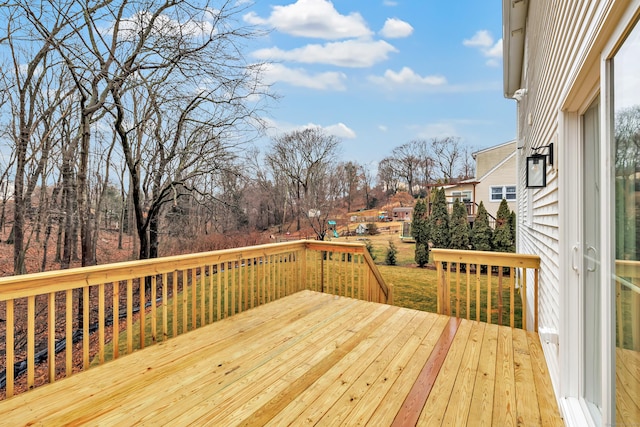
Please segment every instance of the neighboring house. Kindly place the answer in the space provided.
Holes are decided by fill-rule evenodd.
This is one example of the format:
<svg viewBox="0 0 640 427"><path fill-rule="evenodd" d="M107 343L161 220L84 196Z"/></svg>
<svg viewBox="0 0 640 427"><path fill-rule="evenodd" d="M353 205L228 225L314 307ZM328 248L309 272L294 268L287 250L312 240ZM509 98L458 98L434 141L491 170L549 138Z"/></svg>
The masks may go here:
<svg viewBox="0 0 640 427"><path fill-rule="evenodd" d="M394 207L392 210L392 214L393 220L400 221L411 221L411 217L413 212L413 207Z"/></svg>
<svg viewBox="0 0 640 427"><path fill-rule="evenodd" d="M640 78L638 72L640 61L640 1L618 0L551 1L503 0L504 95L517 101L518 228L517 251L541 256L539 303L539 332L555 390L566 424L572 426L605 425L637 425L640 421L640 364L640 157L636 141L640 132ZM526 188L527 178L540 178L539 187ZM531 293L526 301L532 306L534 300ZM527 173L527 157L532 161Z"/></svg>
<svg viewBox="0 0 640 427"><path fill-rule="evenodd" d="M495 218L502 199L506 199L511 210L516 210L517 189L516 158L516 141L514 140L478 151L472 154L476 164L476 178L462 181L454 185L444 187L447 201L452 202L456 199L467 202L469 214L474 216L477 211L477 207L482 201L489 214Z"/></svg>
<svg viewBox="0 0 640 427"><path fill-rule="evenodd" d="M516 210L516 191L517 187L516 160L516 141L514 140L502 144L484 149L473 153L473 157L476 163L476 197L475 202L478 206L482 201L489 215L496 216L500 203L503 199L507 200L510 210Z"/></svg>

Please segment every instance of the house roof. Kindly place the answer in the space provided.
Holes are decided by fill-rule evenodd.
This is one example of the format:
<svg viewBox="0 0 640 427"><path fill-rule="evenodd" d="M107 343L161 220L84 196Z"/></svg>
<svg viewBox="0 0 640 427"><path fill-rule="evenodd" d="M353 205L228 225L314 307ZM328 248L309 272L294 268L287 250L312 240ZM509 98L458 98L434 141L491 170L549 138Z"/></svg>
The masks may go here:
<svg viewBox="0 0 640 427"><path fill-rule="evenodd" d="M472 157L475 159L478 154L480 154L497 149L501 148L510 144L515 144L516 140L515 139L500 144L485 148L472 153Z"/></svg>

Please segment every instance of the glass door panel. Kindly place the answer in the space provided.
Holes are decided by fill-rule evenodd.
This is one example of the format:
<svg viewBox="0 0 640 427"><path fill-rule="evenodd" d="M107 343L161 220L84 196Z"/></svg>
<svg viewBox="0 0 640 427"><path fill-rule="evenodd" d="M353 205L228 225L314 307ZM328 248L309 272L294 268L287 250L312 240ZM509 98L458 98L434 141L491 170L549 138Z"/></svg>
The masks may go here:
<svg viewBox="0 0 640 427"><path fill-rule="evenodd" d="M615 252L615 278L613 282L616 297L615 318L616 331L615 354L616 425L638 425L640 421L640 79L637 72L640 67L640 26L636 25L613 58L613 90L614 94L613 111L615 155L615 235L613 236Z"/></svg>
<svg viewBox="0 0 640 427"><path fill-rule="evenodd" d="M594 172L600 170L600 150L599 100L595 100L582 117L583 129L584 152L583 163L583 251L583 279L582 283L583 313L582 323L583 339L583 397L596 426L601 423L602 396L601 375L602 370L601 355L601 293L602 289L599 276L600 272L600 228L601 221L599 204L600 198L600 183L599 174Z"/></svg>

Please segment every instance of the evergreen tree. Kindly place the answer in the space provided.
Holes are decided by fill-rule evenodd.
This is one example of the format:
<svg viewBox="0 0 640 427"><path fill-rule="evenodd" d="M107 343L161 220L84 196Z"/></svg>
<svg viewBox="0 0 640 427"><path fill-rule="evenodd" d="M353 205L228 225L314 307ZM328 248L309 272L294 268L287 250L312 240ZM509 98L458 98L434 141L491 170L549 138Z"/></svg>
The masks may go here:
<svg viewBox="0 0 640 427"><path fill-rule="evenodd" d="M427 202L423 199L418 199L414 207L412 218L411 233L412 237L414 237L416 243L415 256L416 263L421 267L428 263L429 255L428 241L429 239L429 220L427 212Z"/></svg>
<svg viewBox="0 0 640 427"><path fill-rule="evenodd" d="M488 220L488 214L482 202L480 202L475 220L471 232L471 244L474 250L485 251L492 251L492 243L493 233Z"/></svg>
<svg viewBox="0 0 640 427"><path fill-rule="evenodd" d="M511 229L511 212L505 199L503 199L498 210L496 217L496 224L493 236L493 241L492 241L494 250L498 252L515 252L515 248L514 241Z"/></svg>
<svg viewBox="0 0 640 427"><path fill-rule="evenodd" d="M420 243L420 244L416 243L415 258L415 260L419 267L423 267L428 263L429 257L429 252L428 245Z"/></svg>
<svg viewBox="0 0 640 427"><path fill-rule="evenodd" d="M450 243L449 247L452 249L456 249L469 250L469 225L467 215L467 211L465 205L456 199L454 202L453 207L450 225Z"/></svg>
<svg viewBox="0 0 640 427"><path fill-rule="evenodd" d="M394 266L396 265L397 261L397 253L398 251L396 247L392 240L389 240L389 245L387 250L386 257L385 261L387 265Z"/></svg>
<svg viewBox="0 0 640 427"><path fill-rule="evenodd" d="M430 237L434 248L448 248L450 243L449 217L444 189L435 189L430 220Z"/></svg>
<svg viewBox="0 0 640 427"><path fill-rule="evenodd" d="M414 207L412 217L413 218L411 226L411 236L415 239L416 243L426 243L429 238L429 220L427 210L427 205L424 199L418 199Z"/></svg>
<svg viewBox="0 0 640 427"><path fill-rule="evenodd" d="M514 245L514 250L515 248L516 234L517 220L515 211L511 211L511 213L509 223L510 229L512 234L512 238Z"/></svg>
<svg viewBox="0 0 640 427"><path fill-rule="evenodd" d="M376 255L374 252L374 248L372 243L371 240L367 239L365 241L365 246L371 257L374 261L376 259Z"/></svg>

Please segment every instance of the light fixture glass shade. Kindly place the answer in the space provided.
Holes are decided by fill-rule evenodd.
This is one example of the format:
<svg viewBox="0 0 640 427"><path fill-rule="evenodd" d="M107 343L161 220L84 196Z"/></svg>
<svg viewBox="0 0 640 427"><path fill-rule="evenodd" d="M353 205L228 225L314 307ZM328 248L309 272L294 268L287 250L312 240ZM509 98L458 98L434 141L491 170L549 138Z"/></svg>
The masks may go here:
<svg viewBox="0 0 640 427"><path fill-rule="evenodd" d="M526 185L527 188L541 188L546 187L546 155L534 155L528 158L527 156Z"/></svg>

